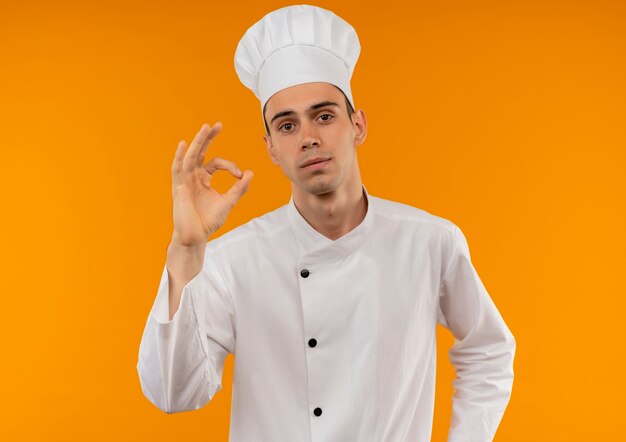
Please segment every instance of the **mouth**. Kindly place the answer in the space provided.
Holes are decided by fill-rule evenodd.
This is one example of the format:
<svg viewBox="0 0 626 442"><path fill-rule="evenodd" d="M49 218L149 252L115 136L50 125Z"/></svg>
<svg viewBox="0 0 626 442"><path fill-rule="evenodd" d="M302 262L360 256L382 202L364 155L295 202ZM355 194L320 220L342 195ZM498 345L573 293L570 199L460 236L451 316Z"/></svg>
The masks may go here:
<svg viewBox="0 0 626 442"><path fill-rule="evenodd" d="M321 158L317 159L314 159L308 162L301 166L301 168L311 168L314 166L320 166L330 161L330 158Z"/></svg>

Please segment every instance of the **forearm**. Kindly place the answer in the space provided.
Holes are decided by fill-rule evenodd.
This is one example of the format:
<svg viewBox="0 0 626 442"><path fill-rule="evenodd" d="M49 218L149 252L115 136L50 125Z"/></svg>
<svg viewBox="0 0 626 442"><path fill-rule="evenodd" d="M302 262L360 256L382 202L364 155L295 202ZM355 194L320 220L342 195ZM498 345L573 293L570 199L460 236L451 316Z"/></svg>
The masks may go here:
<svg viewBox="0 0 626 442"><path fill-rule="evenodd" d="M503 323L498 327L492 324L457 342L449 352L449 357L456 370L456 376L453 382L454 390L452 416L448 442L491 442L502 418L510 398L514 376L513 365L516 344L513 336Z"/></svg>
<svg viewBox="0 0 626 442"><path fill-rule="evenodd" d="M203 261L194 253L172 246L168 250L168 257L172 257L171 261L174 279L181 274L179 289L170 290L170 278L167 266L163 266L157 294L142 336L137 366L143 392L149 401L165 412L172 413L198 409L208 402L220 390L224 361L228 353L233 352L235 347L234 308L228 288L223 284L215 258L207 246L203 247ZM179 293L176 309L168 317L169 297L172 292ZM200 268L185 268L186 264L190 267L200 262ZM183 273L175 273L177 268Z"/></svg>
<svg viewBox="0 0 626 442"><path fill-rule="evenodd" d="M206 244L201 244L193 246L183 246L171 240L167 250L167 255L166 266L168 274L169 290L169 319L171 321L179 307L183 289L202 269L206 248Z"/></svg>
<svg viewBox="0 0 626 442"><path fill-rule="evenodd" d="M208 332L204 326L205 322L203 312L194 308L194 304L207 293L213 293L213 288L209 281L204 278L189 282L183 292L176 317L168 321L167 316L169 287L167 269L163 268L161 279L155 302L146 323L140 344L137 367L142 389L147 399L165 413L174 413L198 409L208 402L221 387L221 374L224 354L219 352L219 347L213 346L214 352L210 352Z"/></svg>

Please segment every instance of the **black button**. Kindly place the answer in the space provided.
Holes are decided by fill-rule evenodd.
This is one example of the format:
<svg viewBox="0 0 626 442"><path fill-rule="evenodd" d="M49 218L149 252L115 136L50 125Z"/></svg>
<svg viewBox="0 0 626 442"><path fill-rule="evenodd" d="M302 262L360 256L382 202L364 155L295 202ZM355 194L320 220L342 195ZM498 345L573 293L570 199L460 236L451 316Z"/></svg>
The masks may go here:
<svg viewBox="0 0 626 442"><path fill-rule="evenodd" d="M308 342L309 346L311 347L315 347L317 343L316 339L310 339Z"/></svg>
<svg viewBox="0 0 626 442"><path fill-rule="evenodd" d="M300 275L305 278L309 276L309 270L307 269L303 269L302 271L301 269Z"/></svg>
<svg viewBox="0 0 626 442"><path fill-rule="evenodd" d="M314 413L316 416L320 416L322 413L322 409L318 407L316 409L315 407Z"/></svg>

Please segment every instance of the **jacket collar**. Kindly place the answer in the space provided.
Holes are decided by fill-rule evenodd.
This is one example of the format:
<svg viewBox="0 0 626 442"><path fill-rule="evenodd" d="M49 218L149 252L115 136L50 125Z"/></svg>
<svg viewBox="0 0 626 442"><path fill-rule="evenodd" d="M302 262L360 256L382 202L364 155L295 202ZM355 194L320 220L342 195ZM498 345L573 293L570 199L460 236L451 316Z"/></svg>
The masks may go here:
<svg viewBox="0 0 626 442"><path fill-rule="evenodd" d="M362 184L363 192L367 200L367 209L365 217L360 224L344 235L336 240L331 240L313 228L300 213L295 205L292 193L287 209L288 218L294 235L297 241L301 258L312 261L320 259L327 260L336 257L342 256L354 250L361 245L372 225L374 198L371 198L365 186Z"/></svg>

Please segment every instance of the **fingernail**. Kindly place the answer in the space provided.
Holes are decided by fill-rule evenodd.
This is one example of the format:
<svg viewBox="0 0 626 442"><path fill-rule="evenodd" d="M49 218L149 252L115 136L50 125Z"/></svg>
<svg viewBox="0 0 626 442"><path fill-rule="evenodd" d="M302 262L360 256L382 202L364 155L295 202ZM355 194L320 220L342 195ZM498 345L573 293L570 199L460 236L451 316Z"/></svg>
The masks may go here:
<svg viewBox="0 0 626 442"><path fill-rule="evenodd" d="M242 172L238 167L236 170L237 175L238 174L242 174Z"/></svg>

